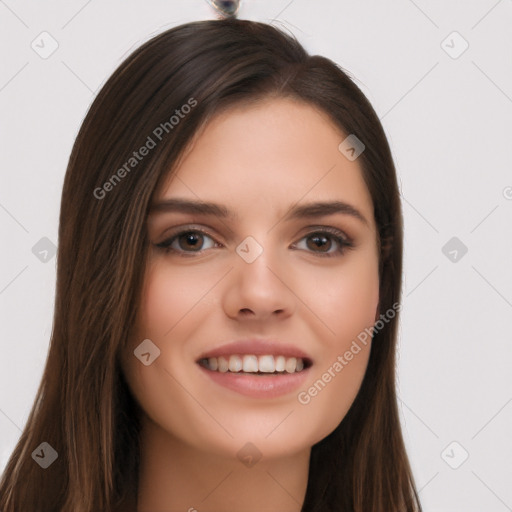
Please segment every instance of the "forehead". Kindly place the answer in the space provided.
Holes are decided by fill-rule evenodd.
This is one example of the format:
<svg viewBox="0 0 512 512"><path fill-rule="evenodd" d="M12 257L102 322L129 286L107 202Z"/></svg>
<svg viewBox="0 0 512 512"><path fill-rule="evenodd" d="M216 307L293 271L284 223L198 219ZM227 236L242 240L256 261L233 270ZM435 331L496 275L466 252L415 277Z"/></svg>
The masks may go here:
<svg viewBox="0 0 512 512"><path fill-rule="evenodd" d="M236 105L215 115L198 133L176 169L169 177L158 195L159 200L175 196L230 204L235 209L259 209L263 212L270 208L278 213L292 202L312 200L341 200L356 205L368 219L372 219L373 208L371 198L363 179L362 170L357 160L349 161L337 148L347 135L322 111L307 103L289 98L271 98L252 104Z"/></svg>

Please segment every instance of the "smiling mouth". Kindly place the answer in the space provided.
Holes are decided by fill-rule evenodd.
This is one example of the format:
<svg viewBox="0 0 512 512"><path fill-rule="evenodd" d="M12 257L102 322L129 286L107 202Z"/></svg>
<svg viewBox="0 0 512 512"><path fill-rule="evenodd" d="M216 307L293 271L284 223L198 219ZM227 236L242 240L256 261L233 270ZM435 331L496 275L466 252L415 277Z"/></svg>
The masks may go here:
<svg viewBox="0 0 512 512"><path fill-rule="evenodd" d="M232 355L227 357L221 356L217 357L203 358L196 362L210 371L221 373L237 373L241 375L260 375L262 376L299 373L311 366L312 362L306 358L286 357L282 355L262 355L258 356L250 354L243 355Z"/></svg>

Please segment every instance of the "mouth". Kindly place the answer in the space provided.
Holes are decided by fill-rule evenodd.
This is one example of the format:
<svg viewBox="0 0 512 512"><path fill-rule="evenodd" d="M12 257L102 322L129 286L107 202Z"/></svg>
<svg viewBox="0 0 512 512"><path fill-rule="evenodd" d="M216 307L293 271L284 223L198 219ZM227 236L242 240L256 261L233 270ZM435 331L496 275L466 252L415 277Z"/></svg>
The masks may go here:
<svg viewBox="0 0 512 512"><path fill-rule="evenodd" d="M293 344L287 344L279 340L265 339L260 338L239 340L213 348L199 355L195 361L202 375L217 386L247 397L258 399L273 399L289 396L307 381L314 360L308 354Z"/></svg>
<svg viewBox="0 0 512 512"><path fill-rule="evenodd" d="M201 358L195 362L209 371L220 373L233 373L252 376L256 375L264 377L265 376L288 375L303 372L312 366L312 361L308 358L269 354L258 355L254 354L233 354L228 356L208 357Z"/></svg>

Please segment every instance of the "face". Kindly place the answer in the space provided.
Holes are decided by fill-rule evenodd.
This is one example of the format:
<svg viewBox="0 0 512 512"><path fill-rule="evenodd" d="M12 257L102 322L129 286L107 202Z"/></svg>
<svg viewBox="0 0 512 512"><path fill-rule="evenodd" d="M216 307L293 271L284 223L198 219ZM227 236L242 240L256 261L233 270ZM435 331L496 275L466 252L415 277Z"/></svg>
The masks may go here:
<svg viewBox="0 0 512 512"><path fill-rule="evenodd" d="M339 426L357 394L366 369L371 344L358 341L358 335L375 324L379 294L378 257L373 206L357 159L351 162L337 148L347 135L341 132L324 113L298 100L273 98L257 104L233 107L215 116L198 135L175 172L156 195L147 223L151 245L136 330L122 366L134 395L149 419L175 441L207 452L232 457L250 440L267 459L309 449ZM225 362L219 357L208 357L209 370L199 362L202 356L212 356L219 347L241 339L249 344L223 350ZM219 207L212 211L191 206L189 202L213 203ZM271 354L278 369L265 367ZM314 203L334 203L329 206L309 207ZM242 363L242 373L236 371Z"/></svg>

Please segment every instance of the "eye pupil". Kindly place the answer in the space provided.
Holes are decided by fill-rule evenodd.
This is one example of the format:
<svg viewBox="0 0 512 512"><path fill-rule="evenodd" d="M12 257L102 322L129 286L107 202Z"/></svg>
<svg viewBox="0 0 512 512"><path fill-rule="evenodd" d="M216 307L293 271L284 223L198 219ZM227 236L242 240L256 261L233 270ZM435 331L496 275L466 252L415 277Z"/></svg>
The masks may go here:
<svg viewBox="0 0 512 512"><path fill-rule="evenodd" d="M203 236L202 235L195 233L193 233L189 232L184 234L179 237L180 239L180 243L183 239L184 240L188 243L190 243L190 246L197 249L201 244L200 240L197 239Z"/></svg>
<svg viewBox="0 0 512 512"><path fill-rule="evenodd" d="M320 235L316 234L318 235L312 235L310 238L316 246L316 248L325 249L327 245L327 251L330 247L330 239L324 235Z"/></svg>

